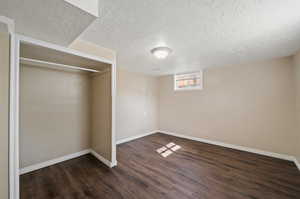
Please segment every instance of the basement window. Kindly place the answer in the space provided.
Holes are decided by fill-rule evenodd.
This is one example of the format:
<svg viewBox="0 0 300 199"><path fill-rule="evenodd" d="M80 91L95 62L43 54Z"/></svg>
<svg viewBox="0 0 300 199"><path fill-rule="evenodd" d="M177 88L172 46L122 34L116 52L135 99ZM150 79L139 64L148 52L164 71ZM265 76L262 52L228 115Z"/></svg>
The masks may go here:
<svg viewBox="0 0 300 199"><path fill-rule="evenodd" d="M175 91L186 90L202 90L203 88L203 72L201 71L197 72L191 73L181 74L174 75L174 89Z"/></svg>

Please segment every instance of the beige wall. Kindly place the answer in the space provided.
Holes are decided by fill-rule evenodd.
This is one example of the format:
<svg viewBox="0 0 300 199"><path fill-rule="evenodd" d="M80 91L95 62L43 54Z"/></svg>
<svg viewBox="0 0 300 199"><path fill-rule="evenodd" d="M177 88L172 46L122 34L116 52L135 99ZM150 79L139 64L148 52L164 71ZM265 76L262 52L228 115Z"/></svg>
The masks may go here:
<svg viewBox="0 0 300 199"><path fill-rule="evenodd" d="M158 83L157 78L149 76L125 71L119 69L117 72L117 109L116 118L117 128L116 126L117 134L117 140L119 140L130 137L151 132L158 129Z"/></svg>
<svg viewBox="0 0 300 199"><path fill-rule="evenodd" d="M112 125L111 116L111 100L111 88L110 90L111 82L111 71L98 76L94 76L92 82L92 130L92 149L105 158L110 161L115 162L112 159L112 141L111 123ZM69 47L76 50L92 55L100 57L105 58L110 61L115 62L116 57L116 53L113 51L94 44L92 43L80 40L75 40Z"/></svg>
<svg viewBox="0 0 300 199"><path fill-rule="evenodd" d="M293 155L297 155L299 151L296 135L295 107L296 103L293 62L291 57L237 66L230 66L210 69L204 72L205 83L203 91L174 92L172 76L166 76L158 78L126 71L118 69L117 74L116 131L117 141L129 137L143 134L158 129L234 144L268 151ZM112 61L116 60L116 52L84 41L77 40L70 47L94 55L104 57ZM269 141L272 136L272 142Z"/></svg>
<svg viewBox="0 0 300 199"><path fill-rule="evenodd" d="M113 61L116 59L116 53L112 50L105 48L89 42L77 39L77 40L74 41L69 47L76 50L92 55L108 59L108 60Z"/></svg>
<svg viewBox="0 0 300 199"><path fill-rule="evenodd" d="M117 141L129 137L146 133L157 130L158 126L158 85L157 78L145 75L125 71L118 68L117 73L117 87L116 110L116 133ZM112 50L81 40L75 40L69 47L89 54L106 58L111 61L116 61L116 53ZM107 154L107 150L101 149L97 149L98 153L103 154ZM94 147L102 145L94 143ZM102 135L103 136L108 138L108 136ZM128 113L130 113L130 118L128 114Z"/></svg>
<svg viewBox="0 0 300 199"><path fill-rule="evenodd" d="M22 168L66 155L84 150L90 148L90 86L90 79L87 75L76 72L68 72L57 70L38 67L26 66L22 65L20 73L20 167Z"/></svg>
<svg viewBox="0 0 300 199"><path fill-rule="evenodd" d="M296 157L299 163L300 163L300 52L298 52L294 57L294 67L295 71L294 72L295 76L296 94L296 111L297 123L297 127L296 131L298 138L298 146L296 154Z"/></svg>
<svg viewBox="0 0 300 199"><path fill-rule="evenodd" d="M92 137L91 135L92 143L92 149L105 158L110 161L112 161L111 155L112 151L111 142L112 144L111 123L111 72L109 71L102 74L95 76L93 76L92 81Z"/></svg>
<svg viewBox="0 0 300 199"><path fill-rule="evenodd" d="M0 167L0 199L7 199L8 197L8 148L9 116L9 48L9 34L0 32L0 111Z"/></svg>
<svg viewBox="0 0 300 199"><path fill-rule="evenodd" d="M158 95L157 78L141 74L133 73L118 69L117 72L117 88L116 111L116 133L117 141L129 137L146 133L157 130L158 126L158 117L157 113L158 103ZM69 47L89 54L90 54L106 58L111 61L115 61L116 57L116 53L113 51L85 41L79 40L75 40ZM98 149L98 153L103 154L107 154L107 150L102 149ZM94 147L102 145L94 143ZM130 117L128 117L128 113L130 113ZM108 138L108 136L102 135L103 136Z"/></svg>
<svg viewBox="0 0 300 199"><path fill-rule="evenodd" d="M159 129L163 130L216 141L253 148L278 153L295 155L297 144L295 137L295 93L294 89L292 59L290 58L284 58L262 62L239 66L232 66L208 69L204 73L204 89L201 91L184 91L174 92L173 87L173 76L166 76L159 78L160 93L159 104Z"/></svg>

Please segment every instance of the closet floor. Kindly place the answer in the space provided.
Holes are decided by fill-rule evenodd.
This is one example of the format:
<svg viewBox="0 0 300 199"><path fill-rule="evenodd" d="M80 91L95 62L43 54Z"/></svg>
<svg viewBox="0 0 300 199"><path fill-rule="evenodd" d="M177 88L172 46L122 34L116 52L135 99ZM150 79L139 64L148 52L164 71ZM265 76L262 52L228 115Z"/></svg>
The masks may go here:
<svg viewBox="0 0 300 199"><path fill-rule="evenodd" d="M193 141L158 133L143 138L119 145L117 149L118 166L112 169L108 168L91 155L87 155L26 174L21 176L21 199L161 199L235 199L271 199L300 198L300 172L292 162L272 158ZM165 149L170 151L158 153L157 149Z"/></svg>

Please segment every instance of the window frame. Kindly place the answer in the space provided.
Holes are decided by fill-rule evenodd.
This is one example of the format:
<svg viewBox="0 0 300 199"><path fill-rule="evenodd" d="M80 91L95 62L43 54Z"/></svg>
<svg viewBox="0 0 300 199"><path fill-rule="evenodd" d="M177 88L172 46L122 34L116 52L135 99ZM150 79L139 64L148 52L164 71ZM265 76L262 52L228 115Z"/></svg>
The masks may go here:
<svg viewBox="0 0 300 199"><path fill-rule="evenodd" d="M186 91L199 90L203 90L203 72L201 69L200 71L187 73L176 74L175 73L173 77L174 91ZM176 82L177 76L181 76L179 75L199 75L200 77L200 85L194 87L178 88Z"/></svg>

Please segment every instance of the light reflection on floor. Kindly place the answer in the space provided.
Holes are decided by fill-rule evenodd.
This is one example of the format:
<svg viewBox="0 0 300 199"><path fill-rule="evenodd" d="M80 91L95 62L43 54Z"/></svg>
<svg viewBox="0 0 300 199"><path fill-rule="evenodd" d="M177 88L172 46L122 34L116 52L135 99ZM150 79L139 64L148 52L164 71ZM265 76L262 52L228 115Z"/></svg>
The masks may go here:
<svg viewBox="0 0 300 199"><path fill-rule="evenodd" d="M180 149L181 147L181 146L174 144L176 143L171 142L166 145L156 150L157 152L158 153L163 157L165 158L170 155L174 152Z"/></svg>

